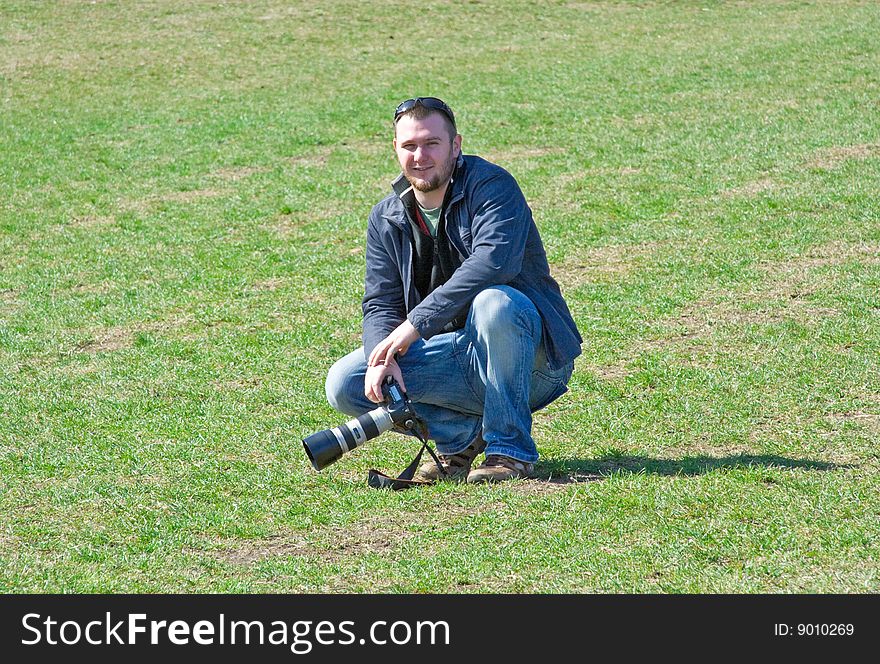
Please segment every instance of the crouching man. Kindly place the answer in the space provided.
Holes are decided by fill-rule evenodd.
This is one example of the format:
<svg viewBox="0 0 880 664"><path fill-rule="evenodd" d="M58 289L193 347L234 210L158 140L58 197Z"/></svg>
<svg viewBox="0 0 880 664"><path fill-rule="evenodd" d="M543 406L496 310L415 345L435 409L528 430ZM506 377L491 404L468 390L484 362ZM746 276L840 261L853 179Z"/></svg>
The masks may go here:
<svg viewBox="0 0 880 664"><path fill-rule="evenodd" d="M359 416L382 401L381 385L389 374L405 389L436 442L445 477L432 460L420 468L415 479L427 481L450 477L476 483L531 477L539 454L531 434L533 413L566 392L582 339L555 280L551 277L545 251L530 210L515 179L502 168L476 156L463 155L452 109L435 97L404 100L395 110L393 146L402 171L389 194L371 210L367 232L365 293L363 299L363 347L334 363L325 386L331 406L348 415ZM483 464L472 469L473 460L485 450Z"/></svg>

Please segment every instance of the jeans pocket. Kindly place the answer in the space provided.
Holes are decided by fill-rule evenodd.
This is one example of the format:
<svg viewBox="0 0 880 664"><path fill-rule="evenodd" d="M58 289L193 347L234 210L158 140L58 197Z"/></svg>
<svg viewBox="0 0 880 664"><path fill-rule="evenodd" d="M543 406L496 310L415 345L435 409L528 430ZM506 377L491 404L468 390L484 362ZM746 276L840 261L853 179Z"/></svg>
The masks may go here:
<svg viewBox="0 0 880 664"><path fill-rule="evenodd" d="M573 362L557 371L548 369L532 371L530 398L530 410L534 412L543 408L558 398L568 390L567 385L573 369Z"/></svg>

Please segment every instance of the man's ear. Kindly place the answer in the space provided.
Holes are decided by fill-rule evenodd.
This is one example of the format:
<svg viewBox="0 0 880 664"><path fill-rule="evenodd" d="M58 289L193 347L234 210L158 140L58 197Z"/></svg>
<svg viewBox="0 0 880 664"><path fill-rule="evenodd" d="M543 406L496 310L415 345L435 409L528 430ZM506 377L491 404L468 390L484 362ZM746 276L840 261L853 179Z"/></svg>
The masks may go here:
<svg viewBox="0 0 880 664"><path fill-rule="evenodd" d="M462 136L461 134L457 134L453 141L455 157L456 158L461 155Z"/></svg>

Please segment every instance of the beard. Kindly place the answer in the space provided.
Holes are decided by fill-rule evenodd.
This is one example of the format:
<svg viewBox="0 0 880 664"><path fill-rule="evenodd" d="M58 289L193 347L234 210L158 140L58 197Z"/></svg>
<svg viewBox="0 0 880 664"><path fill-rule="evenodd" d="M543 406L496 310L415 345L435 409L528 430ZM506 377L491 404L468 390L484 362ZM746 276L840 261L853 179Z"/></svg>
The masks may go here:
<svg viewBox="0 0 880 664"><path fill-rule="evenodd" d="M414 189L425 193L437 190L448 182L453 172L455 165L455 161L452 157L452 147L449 154L443 163L435 163L435 174L428 179L422 179L409 173L405 173L405 176Z"/></svg>

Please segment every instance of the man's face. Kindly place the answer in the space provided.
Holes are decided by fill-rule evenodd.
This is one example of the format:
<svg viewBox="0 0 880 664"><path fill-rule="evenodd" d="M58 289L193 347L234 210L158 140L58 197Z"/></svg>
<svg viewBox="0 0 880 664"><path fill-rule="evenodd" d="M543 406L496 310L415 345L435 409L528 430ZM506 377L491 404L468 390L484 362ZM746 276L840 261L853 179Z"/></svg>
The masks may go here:
<svg viewBox="0 0 880 664"><path fill-rule="evenodd" d="M416 190L430 192L446 185L450 179L460 152L461 136L457 134L451 141L444 117L439 113L433 113L418 121L411 116L404 116L397 123L394 147L403 174Z"/></svg>

